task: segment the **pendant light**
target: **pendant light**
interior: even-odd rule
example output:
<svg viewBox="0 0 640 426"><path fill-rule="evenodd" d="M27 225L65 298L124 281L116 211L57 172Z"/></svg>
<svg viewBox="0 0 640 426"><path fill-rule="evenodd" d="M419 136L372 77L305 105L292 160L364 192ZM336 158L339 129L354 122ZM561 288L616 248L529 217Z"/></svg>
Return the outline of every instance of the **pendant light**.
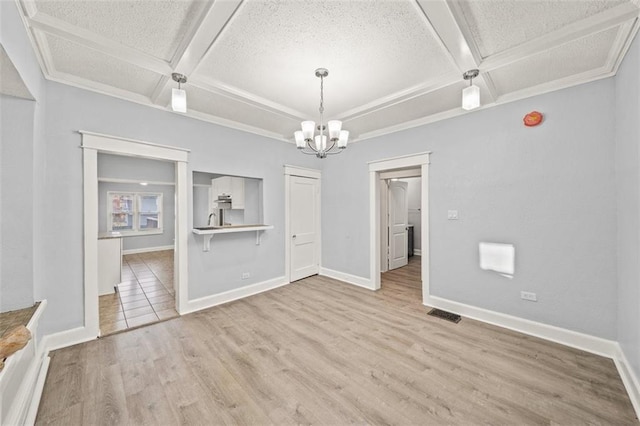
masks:
<svg viewBox="0 0 640 426"><path fill-rule="evenodd" d="M320 115L320 125L316 126L315 121L303 121L301 124L301 131L295 131L294 136L297 147L303 154L314 155L321 159L325 158L331 154L339 154L347 147L349 132L341 129L342 122L337 120L332 120L328 121L325 127L323 117L324 110L323 101L323 84L324 78L328 76L328 70L324 68L318 68L315 72L316 77L320 77L320 105L319 109ZM314 136L316 128L320 134ZM327 147L327 140L332 144ZM307 147L312 151L304 151ZM328 136L324 133L328 129Z"/></svg>
<svg viewBox="0 0 640 426"><path fill-rule="evenodd" d="M172 88L172 109L177 112L186 113L187 111L187 102L186 91L181 89L180 85L187 82L187 77L181 74L177 73L172 73L172 79L178 83L178 88Z"/></svg>
<svg viewBox="0 0 640 426"><path fill-rule="evenodd" d="M473 78L476 78L479 74L479 69L473 69L464 73L463 78L470 81L470 86L464 89L462 93L462 108L466 110L471 110L480 107L480 91L479 87L473 84Z"/></svg>

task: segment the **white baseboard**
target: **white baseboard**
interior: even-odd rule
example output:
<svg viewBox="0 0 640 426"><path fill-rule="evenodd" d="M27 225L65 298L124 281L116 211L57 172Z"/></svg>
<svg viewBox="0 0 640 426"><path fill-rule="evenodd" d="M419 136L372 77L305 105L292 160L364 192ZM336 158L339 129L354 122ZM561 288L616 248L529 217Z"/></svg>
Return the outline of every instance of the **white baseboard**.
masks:
<svg viewBox="0 0 640 426"><path fill-rule="evenodd" d="M631 401L637 417L640 418L640 382L637 377L627 359L622 349L618 343L616 343L617 347L617 353L614 359L615 364Z"/></svg>
<svg viewBox="0 0 640 426"><path fill-rule="evenodd" d="M152 252L169 250L173 250L174 249L174 245L168 245L164 246L160 246L134 249L123 250L123 255L137 254L144 253Z"/></svg>
<svg viewBox="0 0 640 426"><path fill-rule="evenodd" d="M618 352L617 342L533 321L449 300L431 295L425 305L452 312L470 318L551 341L599 355L614 359Z"/></svg>
<svg viewBox="0 0 640 426"><path fill-rule="evenodd" d="M361 277L338 271L322 267L320 269L320 275L325 276L351 284L371 290L375 290L372 285L370 279Z"/></svg>
<svg viewBox="0 0 640 426"><path fill-rule="evenodd" d="M414 255L417 256L421 256L421 249L414 249Z"/></svg>
<svg viewBox="0 0 640 426"><path fill-rule="evenodd" d="M43 344L47 355L51 351L96 339L98 336L96 332L92 332L83 326L72 329L48 335L43 340Z"/></svg>
<svg viewBox="0 0 640 426"><path fill-rule="evenodd" d="M36 419L39 406L47 375L51 359L49 356L45 356L41 366L39 372L32 397L31 401L30 406L26 415L24 425L34 425Z"/></svg>
<svg viewBox="0 0 640 426"><path fill-rule="evenodd" d="M280 287L284 285L289 284L285 277L283 276L258 283L216 294L188 301L186 311L180 313L182 315L201 310L250 296L257 294Z"/></svg>

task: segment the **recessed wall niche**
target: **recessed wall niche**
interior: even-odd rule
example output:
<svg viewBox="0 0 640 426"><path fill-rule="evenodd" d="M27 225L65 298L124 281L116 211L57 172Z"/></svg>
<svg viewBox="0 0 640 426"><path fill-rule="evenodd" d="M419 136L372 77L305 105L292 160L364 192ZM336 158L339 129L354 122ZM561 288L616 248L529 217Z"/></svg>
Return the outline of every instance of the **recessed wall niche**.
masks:
<svg viewBox="0 0 640 426"><path fill-rule="evenodd" d="M195 171L193 171L193 227L246 225L263 224L263 179Z"/></svg>

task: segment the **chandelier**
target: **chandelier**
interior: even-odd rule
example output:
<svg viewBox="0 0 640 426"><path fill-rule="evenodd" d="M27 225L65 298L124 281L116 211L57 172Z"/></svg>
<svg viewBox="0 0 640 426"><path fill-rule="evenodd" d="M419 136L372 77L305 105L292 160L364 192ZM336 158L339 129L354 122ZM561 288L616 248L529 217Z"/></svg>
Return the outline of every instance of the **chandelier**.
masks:
<svg viewBox="0 0 640 426"><path fill-rule="evenodd" d="M301 126L302 130L294 133L297 148L304 154L315 155L321 159L326 158L328 155L341 153L347 146L349 132L345 130L341 130L342 122L338 120L332 120L328 121L326 126L324 125L323 86L324 78L328 76L328 70L324 68L319 68L315 70L315 75L320 78L320 105L319 109L320 115L320 124L316 127L315 121L302 121ZM327 147L327 136L324 132L328 130L329 147ZM314 136L316 128L320 133ZM311 150L306 152L305 147Z"/></svg>

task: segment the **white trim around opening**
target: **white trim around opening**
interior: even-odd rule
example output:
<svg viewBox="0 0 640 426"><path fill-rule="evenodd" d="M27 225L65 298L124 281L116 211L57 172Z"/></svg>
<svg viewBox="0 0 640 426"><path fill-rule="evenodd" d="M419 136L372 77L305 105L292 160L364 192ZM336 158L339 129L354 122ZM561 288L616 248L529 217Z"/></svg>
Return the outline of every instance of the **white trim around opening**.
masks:
<svg viewBox="0 0 640 426"><path fill-rule="evenodd" d="M421 232L422 254L421 258L423 303L428 303L429 299L429 235L428 184L429 180L428 169L430 161L430 152L416 154L373 161L369 162L370 212L370 277L371 289L376 290L380 289L381 254L380 230L381 226L380 209L380 183L381 177L395 176L395 172L401 171L416 174L416 168L420 168L421 184L421 218L422 228Z"/></svg>
<svg viewBox="0 0 640 426"><path fill-rule="evenodd" d="M99 335L98 276L97 236L98 232L98 176L97 163L98 153L107 153L128 156L133 156L159 160L175 162L176 208L175 244L174 263L174 276L176 292L176 308L179 313L186 312L188 301L187 265L187 215L188 209L187 202L188 178L187 174L188 150L84 131L79 131L82 135L83 161L84 223L84 325L81 335L86 339L94 338Z"/></svg>

